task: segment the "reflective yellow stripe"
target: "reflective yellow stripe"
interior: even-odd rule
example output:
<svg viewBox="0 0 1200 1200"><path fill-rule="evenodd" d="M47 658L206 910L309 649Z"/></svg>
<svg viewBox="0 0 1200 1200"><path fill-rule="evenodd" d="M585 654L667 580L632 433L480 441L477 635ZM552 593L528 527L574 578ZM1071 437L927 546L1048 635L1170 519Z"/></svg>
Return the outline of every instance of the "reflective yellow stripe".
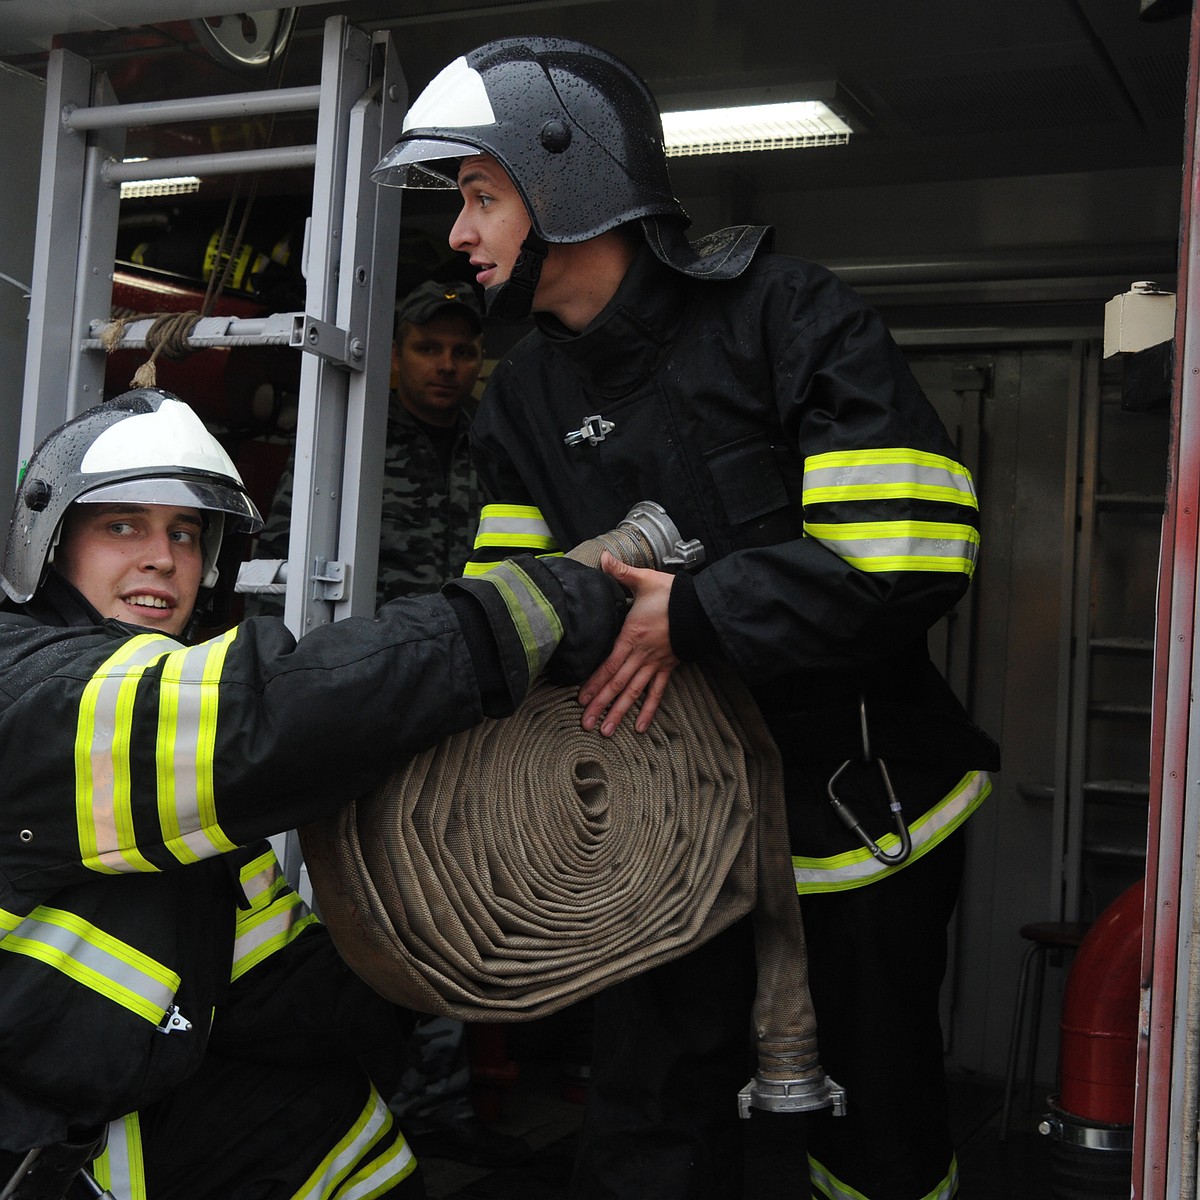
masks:
<svg viewBox="0 0 1200 1200"><path fill-rule="evenodd" d="M873 1200L870 1196L852 1187L838 1178L815 1158L810 1155L808 1160L810 1177L815 1195L831 1200ZM952 1156L949 1170L943 1180L932 1190L916 1200L950 1200L957 1195L959 1186L959 1174L956 1158Z"/></svg>
<svg viewBox="0 0 1200 1200"><path fill-rule="evenodd" d="M132 737L137 689L147 670L162 661L155 753L158 820L163 844L184 864L236 848L217 823L213 780L220 679L228 649L239 631L235 628L217 638L190 649L160 635L140 635L130 639L100 667L86 685L81 698L75 742L76 812L81 861L92 870L104 873L159 871L138 849L132 802Z"/></svg>
<svg viewBox="0 0 1200 1200"><path fill-rule="evenodd" d="M494 504L484 506L481 512L474 546L476 550L499 547L510 547L516 550L549 550L555 548L555 541L539 509L534 506Z"/></svg>
<svg viewBox="0 0 1200 1200"><path fill-rule="evenodd" d="M389 1191L416 1169L417 1161L412 1151L402 1136L398 1135L394 1143L348 1179L336 1193L336 1200L373 1200Z"/></svg>
<svg viewBox="0 0 1200 1200"><path fill-rule="evenodd" d="M184 864L237 848L217 823L213 779L220 680L228 650L239 632L236 627L222 635L192 648L176 650L167 656L162 668L157 747L158 812L165 846Z"/></svg>
<svg viewBox="0 0 1200 1200"><path fill-rule="evenodd" d="M379 1094L372 1087L366 1106L354 1124L325 1156L294 1196L292 1200L329 1200L376 1144L391 1130L393 1122L391 1114ZM389 1176L391 1182L396 1183L412 1171L416 1161L401 1137L397 1142L405 1148L398 1161L393 1160Z"/></svg>
<svg viewBox="0 0 1200 1200"><path fill-rule="evenodd" d="M155 1025L160 1024L180 985L180 976L147 955L73 913L40 904L24 917L0 908L0 949L39 961Z"/></svg>
<svg viewBox="0 0 1200 1200"><path fill-rule="evenodd" d="M975 811L991 791L991 782L987 771L974 771L965 775L950 793L930 809L908 823L913 845L912 853L904 865L913 863L943 840ZM874 858L868 849L861 847L841 854L824 858L793 856L792 861L797 892L801 894L847 890L868 884L903 867L890 867ZM889 833L877 839L878 846L885 852L894 852L899 843L898 834Z"/></svg>
<svg viewBox="0 0 1200 1200"><path fill-rule="evenodd" d="M874 521L876 522L804 523L805 532L856 568L868 572L909 571L931 571L973 573L980 539L978 531L971 526L953 523L918 521Z"/></svg>
<svg viewBox="0 0 1200 1200"><path fill-rule="evenodd" d="M504 602L522 645L527 663L529 684L531 685L552 655L563 635L563 627L558 614L525 572L512 562L503 562L481 577L496 587Z"/></svg>
<svg viewBox="0 0 1200 1200"><path fill-rule="evenodd" d="M179 644L159 635L143 635L130 638L96 671L85 687L80 702L75 744L76 812L81 862L90 869L102 873L157 870L137 849L132 816L130 768L130 739L136 690L145 670Z"/></svg>
<svg viewBox="0 0 1200 1200"><path fill-rule="evenodd" d="M243 891L251 905L249 910L238 909L231 980L236 980L256 965L295 939L304 928L319 923L298 894L289 886L273 853L266 852L245 865L239 873Z"/></svg>
<svg viewBox="0 0 1200 1200"><path fill-rule="evenodd" d="M838 451L809 456L805 461L802 503L809 505L839 501L914 499L951 503L977 509L978 504L971 475L965 466L947 457L907 448Z"/></svg>
<svg viewBox="0 0 1200 1200"><path fill-rule="evenodd" d="M109 1123L107 1130L107 1143L104 1151L94 1162L91 1168L93 1175L102 1188L112 1193L116 1200L147 1200L142 1142L138 1115L134 1113Z"/></svg>

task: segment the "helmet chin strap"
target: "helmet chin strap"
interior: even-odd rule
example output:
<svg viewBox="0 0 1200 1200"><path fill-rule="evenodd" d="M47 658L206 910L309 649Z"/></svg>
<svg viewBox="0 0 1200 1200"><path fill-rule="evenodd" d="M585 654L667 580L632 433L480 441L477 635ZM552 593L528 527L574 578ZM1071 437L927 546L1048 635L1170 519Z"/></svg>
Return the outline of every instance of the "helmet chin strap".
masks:
<svg viewBox="0 0 1200 1200"><path fill-rule="evenodd" d="M485 289L485 309L488 316L503 320L520 320L530 316L534 296L549 247L548 243L531 227L522 244L515 264L508 278L501 284Z"/></svg>

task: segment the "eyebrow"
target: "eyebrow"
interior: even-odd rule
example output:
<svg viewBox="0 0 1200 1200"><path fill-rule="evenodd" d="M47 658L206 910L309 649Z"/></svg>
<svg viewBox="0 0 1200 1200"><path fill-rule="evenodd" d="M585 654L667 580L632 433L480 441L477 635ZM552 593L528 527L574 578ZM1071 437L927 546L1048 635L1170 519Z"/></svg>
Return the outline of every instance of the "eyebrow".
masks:
<svg viewBox="0 0 1200 1200"><path fill-rule="evenodd" d="M458 180L458 185L460 189L475 183L480 182L491 183L492 181L486 168L478 167L473 168Z"/></svg>

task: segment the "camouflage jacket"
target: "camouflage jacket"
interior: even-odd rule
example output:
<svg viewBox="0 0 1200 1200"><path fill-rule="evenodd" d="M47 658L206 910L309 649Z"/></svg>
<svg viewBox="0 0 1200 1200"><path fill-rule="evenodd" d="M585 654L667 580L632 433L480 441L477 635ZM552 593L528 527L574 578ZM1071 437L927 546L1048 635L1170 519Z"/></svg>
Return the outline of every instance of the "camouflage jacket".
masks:
<svg viewBox="0 0 1200 1200"><path fill-rule="evenodd" d="M436 447L424 429L393 394L389 412L382 499L380 548L376 606L391 598L433 593L447 580L459 577L472 550L482 500L478 478L469 458L469 417L459 412L449 471L444 472ZM266 523L258 538L255 558L287 558L293 477L291 462L281 476ZM256 597L246 611L282 613L282 597Z"/></svg>

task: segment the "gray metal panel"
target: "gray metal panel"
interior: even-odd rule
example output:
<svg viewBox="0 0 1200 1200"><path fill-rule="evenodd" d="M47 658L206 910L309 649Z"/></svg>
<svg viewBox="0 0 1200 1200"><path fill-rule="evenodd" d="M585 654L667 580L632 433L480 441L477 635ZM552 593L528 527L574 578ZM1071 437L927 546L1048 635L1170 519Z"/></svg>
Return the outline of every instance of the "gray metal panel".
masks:
<svg viewBox="0 0 1200 1200"><path fill-rule="evenodd" d="M365 338L363 369L351 374L349 381L339 558L353 564L346 597L335 605L335 619L374 612L378 566L384 446L386 441L392 337L402 189L377 187L369 173L398 138L407 106L407 90L395 50L387 36L376 34L373 48L372 87L352 111L346 181L343 250L340 266L339 325Z"/></svg>
<svg viewBox="0 0 1200 1200"><path fill-rule="evenodd" d="M40 145L27 134L36 124L45 107L45 85L42 80L21 71L0 67L0 107L7 117L0 132L0 154L5 164L7 186L4 204L0 205L0 352L7 363L23 363L26 353L36 223ZM0 476L6 486L14 480L18 465L17 434L20 424L22 381L20 371L8 370L0 378Z"/></svg>
<svg viewBox="0 0 1200 1200"><path fill-rule="evenodd" d="M333 620L333 603L310 584L317 562L338 563L341 495L350 382L346 371L315 355L305 355L302 365L297 426L285 620L297 636ZM342 253L345 185L351 110L365 92L369 81L370 38L341 17L332 17L325 25L312 211L305 243L306 313L319 321L338 323L338 279Z"/></svg>
<svg viewBox="0 0 1200 1200"><path fill-rule="evenodd" d="M65 104L88 105L91 97L91 68L84 59L61 50L51 55L47 67L47 88L38 207L40 216L33 258L33 293L31 300L19 458L26 459L39 440L68 417L68 407L63 364L68 360L74 312L74 290L83 204L82 181L85 167L86 135L67 130L59 118Z"/></svg>

